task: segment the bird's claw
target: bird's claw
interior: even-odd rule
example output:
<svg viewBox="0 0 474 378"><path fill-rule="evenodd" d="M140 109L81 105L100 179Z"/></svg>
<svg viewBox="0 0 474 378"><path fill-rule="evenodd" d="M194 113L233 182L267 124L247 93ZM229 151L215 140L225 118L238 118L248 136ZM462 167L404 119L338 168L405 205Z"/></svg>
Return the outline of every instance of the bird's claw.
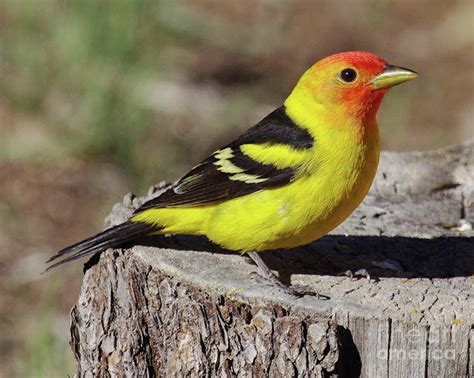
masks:
<svg viewBox="0 0 474 378"><path fill-rule="evenodd" d="M301 297L307 295L315 296L318 299L329 299L329 297L320 294L313 288L309 286L297 285L286 285L280 281L280 280L270 269L264 262L256 252L251 252L247 254L254 262L259 268L260 274L256 273L259 277L264 279L268 282L275 286L276 286L289 295L297 297Z"/></svg>
<svg viewBox="0 0 474 378"><path fill-rule="evenodd" d="M367 270L364 268L360 269L359 268L356 272L352 272L352 270L347 270L341 274L353 279L365 278L370 282L377 282L378 279L375 277L371 277Z"/></svg>
<svg viewBox="0 0 474 378"><path fill-rule="evenodd" d="M289 295L300 298L307 295L316 297L319 300L327 300L331 298L321 294L310 285L286 285L276 278L272 276L268 277L256 272L252 272L251 274L253 278L262 283L271 286L276 286L282 291Z"/></svg>
<svg viewBox="0 0 474 378"><path fill-rule="evenodd" d="M316 290L312 287L308 285L293 285L287 286L283 284L282 285L281 289L287 293L288 294L297 297L302 297L307 295L316 297L316 299L321 300L328 300L331 298L329 297L321 294Z"/></svg>

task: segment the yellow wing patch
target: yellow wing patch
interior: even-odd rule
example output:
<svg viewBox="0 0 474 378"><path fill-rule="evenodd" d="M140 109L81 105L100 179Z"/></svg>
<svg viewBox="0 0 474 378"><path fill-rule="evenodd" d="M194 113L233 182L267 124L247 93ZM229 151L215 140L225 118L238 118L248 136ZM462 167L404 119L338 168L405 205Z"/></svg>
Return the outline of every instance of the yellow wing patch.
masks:
<svg viewBox="0 0 474 378"><path fill-rule="evenodd" d="M246 169L239 167L230 161L235 155L233 150L229 147L215 152L214 157L218 160L212 164L218 167L217 169L221 172L229 174L228 179L235 181L239 181L244 182L248 184L255 184L263 182L268 180L268 178L263 178L257 175L243 173L247 170Z"/></svg>
<svg viewBox="0 0 474 378"><path fill-rule="evenodd" d="M245 144L240 146L240 152L259 163L267 165L271 165L279 169L300 167L311 158L311 153L306 150L299 150L287 145L277 144L265 143L263 144ZM241 181L250 184L256 184L269 180L254 174L247 174L245 169L234 164L231 160L235 156L235 152L229 147L226 148L217 151L214 155L217 161L213 163L217 168L221 172L229 174L228 178L233 181Z"/></svg>
<svg viewBox="0 0 474 378"><path fill-rule="evenodd" d="M224 173L233 174L238 174L244 172L244 169L241 168L232 163L229 159L230 159L234 156L233 152L231 148L225 148L225 149L217 151L214 155L217 160L213 164L218 167L217 170Z"/></svg>
<svg viewBox="0 0 474 378"><path fill-rule="evenodd" d="M259 176L255 175L247 174L243 173L239 173L231 176L229 176L229 179L233 181L242 181L248 184L250 184L254 183L254 184L266 181L269 179L267 178L260 178Z"/></svg>
<svg viewBox="0 0 474 378"><path fill-rule="evenodd" d="M279 169L290 168L294 168L302 166L311 159L312 155L311 150L299 150L286 145L265 143L263 144L245 144L239 147L243 153L256 161L263 164L269 164L274 166Z"/></svg>
<svg viewBox="0 0 474 378"><path fill-rule="evenodd" d="M229 147L226 148L221 150L217 150L214 154L215 158L219 160L223 160L232 158L234 155L232 149Z"/></svg>

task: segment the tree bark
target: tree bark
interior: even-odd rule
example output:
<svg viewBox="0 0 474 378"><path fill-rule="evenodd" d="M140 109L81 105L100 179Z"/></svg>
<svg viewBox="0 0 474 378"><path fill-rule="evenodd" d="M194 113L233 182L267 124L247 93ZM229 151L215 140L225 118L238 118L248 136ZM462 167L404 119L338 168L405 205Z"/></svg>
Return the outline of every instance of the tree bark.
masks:
<svg viewBox="0 0 474 378"><path fill-rule="evenodd" d="M474 141L462 145L434 151L406 153L383 153L375 183L365 201L347 221L329 235L307 246L290 250L265 252L260 256L286 283L311 285L331 300L321 300L308 296L297 298L287 295L260 278L255 267L248 258L219 250L201 237L161 237L143 241L144 246L135 246L129 250L110 250L87 263L80 298L72 311L71 343L77 362L77 376L272 376L454 377L473 376L474 349L473 312L474 252L472 224L474 217ZM108 225L121 223L144 201L157 194L160 188L153 188L146 198L125 197L124 202L115 206L108 220ZM348 270L355 272L363 268L378 280L350 278L342 273Z"/></svg>

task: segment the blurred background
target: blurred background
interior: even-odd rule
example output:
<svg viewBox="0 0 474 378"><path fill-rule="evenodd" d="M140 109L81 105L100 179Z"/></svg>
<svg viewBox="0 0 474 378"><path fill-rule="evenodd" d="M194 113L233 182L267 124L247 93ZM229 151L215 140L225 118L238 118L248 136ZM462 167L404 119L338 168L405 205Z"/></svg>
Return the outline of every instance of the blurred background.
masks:
<svg viewBox="0 0 474 378"><path fill-rule="evenodd" d="M366 50L378 54L390 62L417 70L421 77L407 85L391 91L379 114L384 150L428 149L461 142L474 135L474 3L470 0L449 1L435 0L356 0L352 1L256 0L225 1L197 0L101 1L93 0L0 0L0 377L63 377L75 369L69 346L69 311L77 299L82 276L81 261L40 277L44 262L54 251L101 229L109 208L129 191L143 195L149 186L162 180L174 180L216 147L224 144L280 105L305 69L323 56L346 50Z"/></svg>

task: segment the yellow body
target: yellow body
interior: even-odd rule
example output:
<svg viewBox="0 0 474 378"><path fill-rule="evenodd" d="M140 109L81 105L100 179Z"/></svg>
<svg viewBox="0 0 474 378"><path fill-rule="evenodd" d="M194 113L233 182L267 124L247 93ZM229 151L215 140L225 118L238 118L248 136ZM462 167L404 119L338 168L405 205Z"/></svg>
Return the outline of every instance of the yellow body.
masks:
<svg viewBox="0 0 474 378"><path fill-rule="evenodd" d="M375 119L365 120L349 114L347 109L330 103L322 104L314 101L307 84L303 79L285 102L287 114L298 126L307 129L315 141L314 146L306 150L296 150L286 145L272 144L247 144L241 150L255 160L281 168L299 166L298 175L294 181L279 188L264 190L237 198L204 206L149 209L134 216L131 220L151 223L164 227L158 234L182 234L205 235L212 241L225 248L244 252L293 247L306 244L323 236L347 218L360 203L368 192L376 172L379 158L379 134Z"/></svg>
<svg viewBox="0 0 474 378"><path fill-rule="evenodd" d="M415 78L418 74L408 69L391 65L381 58L367 52L356 51L336 54L319 61L306 71L284 104L236 139L201 162L175 184L159 196L144 203L129 220L63 249L55 254L48 262L53 262L49 269L84 256L103 252L109 248L120 248L151 234L180 234L203 235L222 247L244 253L300 246L322 237L346 219L361 202L369 190L377 169L380 148L376 114L384 96L390 87Z"/></svg>

